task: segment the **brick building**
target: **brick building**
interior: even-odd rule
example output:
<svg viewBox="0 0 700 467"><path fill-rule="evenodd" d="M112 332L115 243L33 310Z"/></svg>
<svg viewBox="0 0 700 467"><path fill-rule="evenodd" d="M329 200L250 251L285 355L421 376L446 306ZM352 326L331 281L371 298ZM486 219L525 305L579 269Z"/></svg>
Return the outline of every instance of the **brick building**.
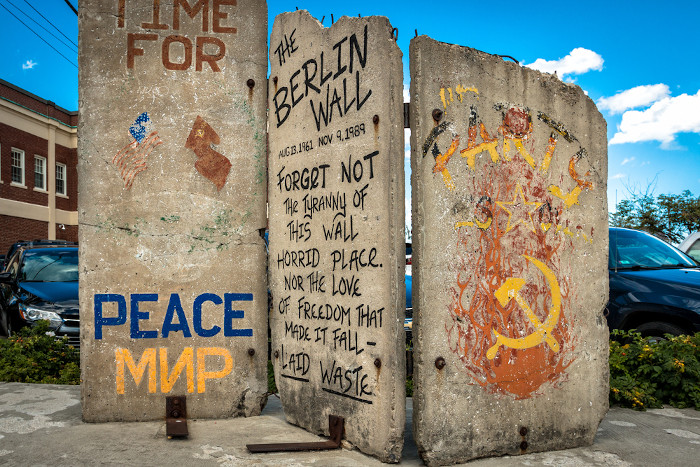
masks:
<svg viewBox="0 0 700 467"><path fill-rule="evenodd" d="M18 240L51 239L78 240L77 186L77 134L78 112L65 110L54 103L43 99L0 79L0 254L4 254L12 243Z"/></svg>

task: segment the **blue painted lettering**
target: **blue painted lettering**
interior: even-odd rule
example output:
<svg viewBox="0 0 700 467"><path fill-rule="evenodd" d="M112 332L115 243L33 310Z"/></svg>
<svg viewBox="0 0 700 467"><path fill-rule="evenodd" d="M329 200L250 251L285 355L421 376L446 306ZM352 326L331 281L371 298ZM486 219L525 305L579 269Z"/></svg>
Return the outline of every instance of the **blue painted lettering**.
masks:
<svg viewBox="0 0 700 467"><path fill-rule="evenodd" d="M127 307L125 297L119 294L96 294L94 297L94 307L95 339L102 339L102 326L114 326L126 324L127 314ZM116 302L118 306L118 313L117 317L103 317L103 304L108 302Z"/></svg>
<svg viewBox="0 0 700 467"><path fill-rule="evenodd" d="M183 337L191 337L191 334L184 311L182 307L179 295L174 293L170 297L162 329L162 337L167 339L169 332L176 332L180 331L183 332ZM172 323L175 314L177 314L178 321L177 325Z"/></svg>
<svg viewBox="0 0 700 467"><path fill-rule="evenodd" d="M194 299L191 310L192 327L197 335L201 337L212 337L220 333L223 327L224 336L229 337L253 337L253 328L234 328L235 320L245 319L245 312L233 304L237 302L253 302L253 293L225 293L223 299L218 295L211 293L202 293ZM141 328L151 320L151 312L139 310L140 302L159 302L159 295L154 293L148 294L131 294L129 305L123 294L94 294L94 303L95 339L102 339L104 326L119 326L128 324L131 339L151 339L159 337L157 330L145 330ZM163 320L160 338L168 338L170 333L181 332L183 337L190 338L192 334L186 311L182 304L180 296L176 293L172 293L169 298ZM215 308L207 307L206 316L217 318L223 321L223 326L213 325L208 329L203 328L203 307L206 302L211 302ZM103 316L103 308L105 303L117 303L117 316ZM224 304L223 314L218 306ZM163 315L153 312L159 316Z"/></svg>
<svg viewBox="0 0 700 467"><path fill-rule="evenodd" d="M224 296L224 335L228 337L252 337L253 333L253 329L233 329L233 319L244 319L244 310L232 310L232 303L240 301L253 301L253 294L246 294L226 293Z"/></svg>
<svg viewBox="0 0 700 467"><path fill-rule="evenodd" d="M144 320L149 320L150 312L143 312L139 311L139 302L158 302L158 294L132 294L131 299L130 334L133 339L142 338L157 338L157 331L153 330L149 331L142 331L139 327L139 321Z"/></svg>

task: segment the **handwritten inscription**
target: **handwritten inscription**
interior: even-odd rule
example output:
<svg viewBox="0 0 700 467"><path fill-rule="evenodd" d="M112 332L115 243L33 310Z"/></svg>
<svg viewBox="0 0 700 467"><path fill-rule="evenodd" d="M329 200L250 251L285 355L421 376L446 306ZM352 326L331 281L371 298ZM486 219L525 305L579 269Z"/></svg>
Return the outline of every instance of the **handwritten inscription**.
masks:
<svg viewBox="0 0 700 467"><path fill-rule="evenodd" d="M275 185L281 201L281 211L286 217L284 232L286 243L300 247L283 246L274 251L276 269L283 273L281 284L284 293L276 300L275 307L283 319L283 337L285 344L281 353L281 377L307 383L316 375L321 377L322 389L327 393L365 403L372 404L374 379L364 371L362 365L343 367L339 358L328 363L321 358L314 367L311 348L320 346L333 353L349 356L359 356L375 344L374 339L367 339L366 331L380 329L384 323L384 307L374 306L372 297L365 297L362 286L369 283L363 272L383 269L382 253L377 246L355 247L356 241L366 241L366 234L362 228L366 210L366 203L377 175L376 162L382 156L378 150L357 156L351 153L334 157L326 163L300 164L298 158L307 153L315 162L317 153L332 143L364 136L365 123L358 123L318 137L316 145L313 139L283 147L278 153L278 160L289 159L290 165L284 163L276 170ZM302 247L311 240L312 246L322 242L323 246Z"/></svg>
<svg viewBox="0 0 700 467"><path fill-rule="evenodd" d="M276 354L275 367L284 391L305 391L308 384L329 398L342 398L362 404L375 404L379 393L379 373L374 361L386 350L380 337L392 322L388 317L386 295L382 294L392 243L380 237L386 218L386 169L388 157L377 122L379 93L371 88L377 77L368 75L378 64L377 48L370 47L370 42L379 40L368 23L359 22L356 28L335 36L320 47L314 36L311 49L302 29L293 27L275 34L271 42L270 137L270 212L276 222L270 229L270 258L273 317L272 322Z"/></svg>
<svg viewBox="0 0 700 467"><path fill-rule="evenodd" d="M288 119L294 109L307 98L316 127L318 131L332 123L334 116L339 119L352 112L359 112L373 93L363 84L361 71L365 68L368 58L368 29L366 24L360 39L357 34L343 37L333 45L330 58L324 50L317 56L305 61L301 67L292 72L284 86L279 86L272 99L277 129L281 127ZM294 30L288 37L286 34L275 50L280 66L284 65L287 59L300 49L294 45Z"/></svg>

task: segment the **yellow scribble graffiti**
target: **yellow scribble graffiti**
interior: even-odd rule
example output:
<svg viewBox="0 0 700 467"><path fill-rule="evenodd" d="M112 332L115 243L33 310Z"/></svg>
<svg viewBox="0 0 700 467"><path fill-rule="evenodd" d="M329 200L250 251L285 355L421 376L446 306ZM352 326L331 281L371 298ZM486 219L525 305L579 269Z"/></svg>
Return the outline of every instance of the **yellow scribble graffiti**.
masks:
<svg viewBox="0 0 700 467"><path fill-rule="evenodd" d="M444 109L453 102L453 92L451 87L446 88L442 87L440 90L440 96ZM478 89L474 87L465 87L460 84L455 87L455 91L458 99L461 104L463 101L463 93L471 92L477 95L477 99L479 93ZM445 90L449 95L449 99L446 99Z"/></svg>
<svg viewBox="0 0 700 467"><path fill-rule="evenodd" d="M540 171L544 174L548 171L550 163L551 163L558 139L555 132L552 132L549 138L548 145L542 163L540 167Z"/></svg>
<svg viewBox="0 0 700 467"><path fill-rule="evenodd" d="M573 239L577 239L581 238L584 241L592 244L592 238L589 238L585 233L581 231L573 232L567 227L563 227L559 224L554 231L554 234L563 234L568 236ZM552 223L541 223L540 227L543 232L548 232L552 227Z"/></svg>
<svg viewBox="0 0 700 467"><path fill-rule="evenodd" d="M514 145L518 152L529 165L534 169L536 169L537 165L534 159L523 145L522 138L504 138L503 153L507 161L511 161L513 157L508 157L510 150L510 142L512 141Z"/></svg>
<svg viewBox="0 0 700 467"><path fill-rule="evenodd" d="M455 223L454 229L456 230L462 227L471 227L475 226L482 230L487 230L491 225L493 220L490 216L486 221L482 222L475 218L473 221L460 221Z"/></svg>
<svg viewBox="0 0 700 467"><path fill-rule="evenodd" d="M569 208L575 204L579 204L578 197L582 192L581 187L577 186L569 193L563 193L560 187L551 184L548 188L548 192L549 192L556 197L562 199L566 208Z"/></svg>
<svg viewBox="0 0 700 467"><path fill-rule="evenodd" d="M571 177L578 184L568 193L564 193L561 188L555 185L551 185L548 187L548 191L558 198L563 200L566 208L569 208L575 204L579 204L577 199L584 189L593 189L593 183L584 179L578 175L575 167L577 162L581 159L587 156L585 148L582 148L570 158L568 169ZM589 176L591 172L587 172L584 176Z"/></svg>
<svg viewBox="0 0 700 467"><path fill-rule="evenodd" d="M441 172L443 179L444 183L449 190L455 190L455 185L447 168L447 164L459 145L459 136L456 136L453 140L450 146L447 151L443 154L438 154L435 159L435 165L433 169L433 173Z"/></svg>
<svg viewBox="0 0 700 467"><path fill-rule="evenodd" d="M511 202L497 201L495 203L509 214L506 231L507 233L521 223L527 227L533 232L535 232L534 222L532 218L532 213L544 203L532 201L526 201L523 192L522 186L518 183L516 186L516 192ZM521 205L530 206L532 207L519 213L520 218L513 222L512 221L515 211L514 207ZM523 218L523 213L526 215L529 222ZM510 209L505 206L511 206ZM516 218L518 215L516 212Z"/></svg>
<svg viewBox="0 0 700 467"><path fill-rule="evenodd" d="M496 137L491 137L488 133L483 123L479 123L480 136L484 142L477 145L476 142L476 125L471 125L468 130L468 142L467 147L459 152L463 158L467 158L467 165L473 170L475 170L475 156L486 150L494 163L498 162L500 157L498 152L496 149L498 145L498 141Z"/></svg>

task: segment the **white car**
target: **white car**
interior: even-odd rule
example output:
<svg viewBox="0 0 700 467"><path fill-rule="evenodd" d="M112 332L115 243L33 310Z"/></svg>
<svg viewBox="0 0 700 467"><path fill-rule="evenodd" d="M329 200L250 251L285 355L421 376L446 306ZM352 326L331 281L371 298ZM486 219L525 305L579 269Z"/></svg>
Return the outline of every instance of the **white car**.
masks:
<svg viewBox="0 0 700 467"><path fill-rule="evenodd" d="M700 232L693 232L679 245L679 249L684 252L695 260L700 263Z"/></svg>

